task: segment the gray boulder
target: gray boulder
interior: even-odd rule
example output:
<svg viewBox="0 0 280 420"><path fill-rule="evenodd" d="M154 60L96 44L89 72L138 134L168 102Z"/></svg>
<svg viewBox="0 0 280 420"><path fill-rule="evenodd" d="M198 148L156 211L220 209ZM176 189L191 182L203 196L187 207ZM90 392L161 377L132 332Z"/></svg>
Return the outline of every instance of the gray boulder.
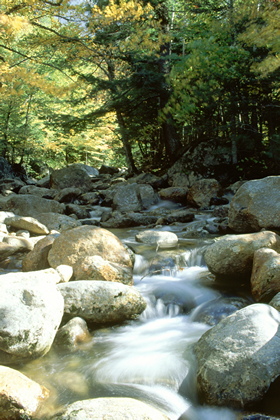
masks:
<svg viewBox="0 0 280 420"><path fill-rule="evenodd" d="M187 198L188 188L182 187L169 187L167 188L161 189L158 193L160 199L165 200L169 200L177 203L181 203L185 205L187 204Z"/></svg>
<svg viewBox="0 0 280 420"><path fill-rule="evenodd" d="M62 189L71 187L83 188L83 192L89 191L92 187L91 176L85 169L83 166L75 165L71 165L62 169L55 170L51 173L50 178L50 184L52 189Z"/></svg>
<svg viewBox="0 0 280 420"><path fill-rule="evenodd" d="M45 388L18 371L4 366L0 366L0 418L4 420L8 419L13 420L28 418L33 417L39 410L42 405L49 395L49 391Z"/></svg>
<svg viewBox="0 0 280 420"><path fill-rule="evenodd" d="M279 229L280 225L280 176L270 176L265 178L256 180L252 180L245 183L238 189L230 204L229 215L229 227L236 232L251 232L258 231L263 228L268 229Z"/></svg>
<svg viewBox="0 0 280 420"><path fill-rule="evenodd" d="M61 349L72 350L77 350L78 346L81 344L89 341L91 337L85 320L78 317L73 318L67 323L58 330L54 341L54 345L55 345Z"/></svg>
<svg viewBox="0 0 280 420"><path fill-rule="evenodd" d="M206 264L211 272L217 276L222 276L225 278L239 278L248 276L250 277L252 269L254 252L258 249L264 247L279 250L280 248L280 238L276 233L269 231L263 231L249 234L233 235L225 235L212 244L207 247L204 254Z"/></svg>
<svg viewBox="0 0 280 420"><path fill-rule="evenodd" d="M261 248L254 253L253 266L251 278L251 291L254 298L257 301L270 298L280 291L280 254L273 250L268 248Z"/></svg>
<svg viewBox="0 0 280 420"><path fill-rule="evenodd" d="M60 232L80 226L81 226L81 222L80 221L73 218L64 214L49 212L48 213L44 212L36 215L37 220L44 224L50 231L53 230Z"/></svg>
<svg viewBox="0 0 280 420"><path fill-rule="evenodd" d="M197 383L200 396L206 404L239 408L246 407L261 400L268 390L271 384L280 375L280 348L279 344L280 334L279 328L280 318L279 312L267 304L254 304L242 309L222 320L204 334L197 343L194 348L197 361Z"/></svg>
<svg viewBox="0 0 280 420"><path fill-rule="evenodd" d="M143 312L146 306L146 302L136 288L119 283L103 281L81 280L58 284L58 288L64 298L65 306L64 311L67 318L80 317L95 324L110 324L122 322L129 319L133 319Z"/></svg>
<svg viewBox="0 0 280 420"><path fill-rule="evenodd" d="M0 279L0 286L1 290L0 301L0 364L6 365L18 362L25 362L44 355L49 351L62 318L64 304L62 296L58 291L56 287L56 277L59 273L41 272L32 273L13 273L2 275Z"/></svg>
<svg viewBox="0 0 280 420"><path fill-rule="evenodd" d="M131 211L133 212L147 209L158 202L158 195L154 191L151 185L143 184L131 183L133 184L128 184L120 185L116 190L116 192L113 198L113 207L115 210L127 212Z"/></svg>
<svg viewBox="0 0 280 420"><path fill-rule="evenodd" d="M54 196L58 193L54 190L52 190L48 188L36 186L37 185L25 185L19 190L19 194L29 194L38 196L42 198L46 198L50 199L54 198Z"/></svg>
<svg viewBox="0 0 280 420"><path fill-rule="evenodd" d="M50 212L59 213L63 213L65 208L64 204L59 203L56 201L43 198L39 197L35 195L24 194L20 195L13 195L7 199L5 203L2 208L4 210L13 212L17 215L31 217L36 217L37 213Z"/></svg>
<svg viewBox="0 0 280 420"><path fill-rule="evenodd" d="M94 420L107 419L122 420L126 419L133 420L169 420L168 417L155 408L135 399L127 398L110 398L97 398L88 400L78 401L68 406L64 413L55 416L53 420Z"/></svg>

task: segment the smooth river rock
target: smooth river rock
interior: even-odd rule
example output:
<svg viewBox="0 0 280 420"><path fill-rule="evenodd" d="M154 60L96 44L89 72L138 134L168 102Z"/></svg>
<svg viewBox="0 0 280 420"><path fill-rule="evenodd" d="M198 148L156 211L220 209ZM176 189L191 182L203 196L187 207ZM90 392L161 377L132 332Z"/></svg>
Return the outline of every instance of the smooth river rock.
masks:
<svg viewBox="0 0 280 420"><path fill-rule="evenodd" d="M280 321L280 313L269 305L256 303L239 310L221 321L205 333L196 344L194 348L197 361L197 383L200 396L203 401L210 405L245 408L261 400L268 390L271 384L280 374L280 333L279 329Z"/></svg>
<svg viewBox="0 0 280 420"><path fill-rule="evenodd" d="M143 297L135 287L113 282L88 280L80 280L59 284L58 288L64 298L65 306L64 310L66 317L72 318L75 317L80 317L93 323L102 324L112 324L122 322L128 319L133 319L143 312L146 307L146 303Z"/></svg>
<svg viewBox="0 0 280 420"><path fill-rule="evenodd" d="M248 276L250 277L252 269L254 252L258 249L264 247L277 250L280 250L280 236L271 231L263 231L257 233L234 235L227 235L222 237L212 244L207 247L204 254L206 264L211 272L217 276L221 276L231 278L237 278Z"/></svg>
<svg viewBox="0 0 280 420"><path fill-rule="evenodd" d="M69 405L63 414L55 416L53 420L100 420L102 419L123 420L127 419L132 420L169 420L169 418L158 410L140 401L130 398L97 398L95 399L79 401Z"/></svg>

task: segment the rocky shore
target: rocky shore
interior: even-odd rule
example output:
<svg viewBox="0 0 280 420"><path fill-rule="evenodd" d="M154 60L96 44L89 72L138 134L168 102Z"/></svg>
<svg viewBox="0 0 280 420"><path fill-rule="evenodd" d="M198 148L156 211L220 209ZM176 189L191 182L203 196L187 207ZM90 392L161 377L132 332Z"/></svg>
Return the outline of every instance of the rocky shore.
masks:
<svg viewBox="0 0 280 420"><path fill-rule="evenodd" d="M37 420L50 391L19 372L17 368L20 364L39 358L48 353L53 345L75 349L78 343L85 342L89 336L89 329L97 325L116 325L130 319L136 319L146 308L146 301L133 284L134 252L108 229L142 226L136 241L155 245L159 248L176 246L178 239L174 233L157 229L162 226L183 225L184 238L209 237L213 240L205 250L204 257L209 271L217 282L225 284L246 284L253 298L250 304L221 319L204 334L194 347L197 364L197 386L201 400L210 405L231 407L237 410L239 418L254 419L254 414L243 414L264 398L280 377L280 314L280 196L280 176L272 176L256 180L243 181L224 187L216 179L196 179L190 186L184 177L174 176L174 172L161 177L150 174L142 174L128 179L121 173L105 167L98 171L85 165L72 165L38 181L10 176L0 179L0 266L1 270L0 321L0 418L4 420L29 418ZM114 412L114 419L167 419L166 415L148 405L135 400L101 398L76 402L55 415L55 420L98 419ZM212 216L197 223L194 231L191 223L200 211L207 211ZM259 419L269 418L260 414Z"/></svg>

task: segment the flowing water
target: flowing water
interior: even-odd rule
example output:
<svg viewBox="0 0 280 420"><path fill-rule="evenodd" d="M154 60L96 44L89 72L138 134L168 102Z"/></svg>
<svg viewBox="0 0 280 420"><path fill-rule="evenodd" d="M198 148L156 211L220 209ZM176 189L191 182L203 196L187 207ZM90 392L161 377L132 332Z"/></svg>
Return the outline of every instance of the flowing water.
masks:
<svg viewBox="0 0 280 420"><path fill-rule="evenodd" d="M236 418L232 410L201 406L198 402L196 393L195 378L196 363L192 351L192 346L209 327L209 325L192 321L192 313L199 306L222 295L212 284L210 276L203 262L202 251L208 241L188 240L181 238L179 247L171 250L161 250L134 242L134 238L137 231L132 229L113 232L136 251L134 283L147 301L147 308L139 318L121 325L92 331L92 339L74 352L67 353L53 350L43 358L30 363L21 370L23 372L51 390L52 395L45 409L48 413L53 412L63 405L77 400L107 396L136 398L158 408L168 415L171 420L178 420L183 413L182 419L195 420L232 420Z"/></svg>

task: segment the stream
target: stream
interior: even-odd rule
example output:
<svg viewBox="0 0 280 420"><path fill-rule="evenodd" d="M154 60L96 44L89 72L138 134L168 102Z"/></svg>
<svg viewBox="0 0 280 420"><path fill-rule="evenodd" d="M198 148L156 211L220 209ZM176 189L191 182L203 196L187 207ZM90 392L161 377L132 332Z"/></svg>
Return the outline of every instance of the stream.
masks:
<svg viewBox="0 0 280 420"><path fill-rule="evenodd" d="M214 286L212 278L204 264L202 255L203 249L213 239L185 239L182 235L182 226L162 227L175 232L179 238L179 247L171 249L158 249L154 246L149 246L135 242L135 234L139 232L138 228L110 230L135 251L136 255L134 274L134 284L146 299L148 306L138 319L120 325L93 330L91 340L81 345L77 351L68 353L54 348L47 355L24 366L19 370L50 390L52 395L44 408L43 417L52 414L65 404L84 399L102 397L132 397L148 403L164 412L172 420L182 419L195 420L236 420L236 413L227 408L200 406L196 392L195 377L196 365L191 347L210 326L203 323L194 321L194 315L201 306L228 293Z"/></svg>

